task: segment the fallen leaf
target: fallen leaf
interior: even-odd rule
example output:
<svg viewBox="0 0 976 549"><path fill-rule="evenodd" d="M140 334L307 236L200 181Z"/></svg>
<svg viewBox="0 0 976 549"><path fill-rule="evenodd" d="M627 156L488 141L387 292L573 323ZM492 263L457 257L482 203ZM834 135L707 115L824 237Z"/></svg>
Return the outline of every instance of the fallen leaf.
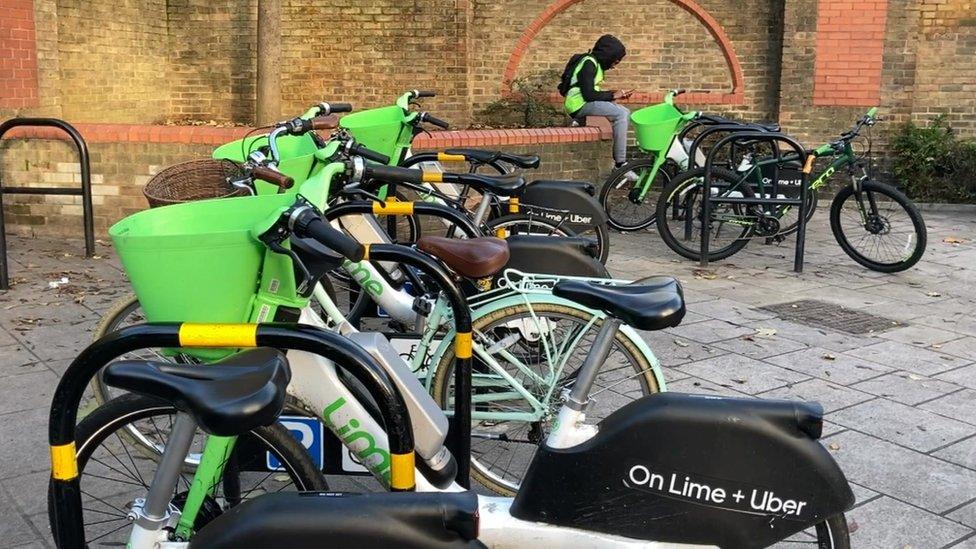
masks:
<svg viewBox="0 0 976 549"><path fill-rule="evenodd" d="M965 240L957 237L952 236L948 236L943 239L944 244L945 243L952 244L960 244L965 242Z"/></svg>
<svg viewBox="0 0 976 549"><path fill-rule="evenodd" d="M921 376L919 376L915 374L909 374L908 377L908 379L915 381L921 380L925 379Z"/></svg>
<svg viewBox="0 0 976 549"><path fill-rule="evenodd" d="M770 328L757 328L756 331L756 335L763 337L771 337L777 334L777 330Z"/></svg>
<svg viewBox="0 0 976 549"><path fill-rule="evenodd" d="M690 346L685 342L681 340L676 339L675 338L674 343L680 347L686 347Z"/></svg>
<svg viewBox="0 0 976 549"><path fill-rule="evenodd" d="M754 337L750 336L751 335L746 335L747 336L743 336L741 339L746 341L753 342L755 341Z"/></svg>
<svg viewBox="0 0 976 549"><path fill-rule="evenodd" d="M733 381L740 384L744 384L748 381L746 379L736 378L732 378L732 382Z"/></svg>
<svg viewBox="0 0 976 549"><path fill-rule="evenodd" d="M853 533L857 531L859 527L859 525L855 520L851 519L852 520L848 520L848 533L852 534Z"/></svg>
<svg viewBox="0 0 976 549"><path fill-rule="evenodd" d="M938 292L928 292L926 295L930 297L939 297L942 295Z"/></svg>
<svg viewBox="0 0 976 549"><path fill-rule="evenodd" d="M832 354L826 353L828 354L825 354L821 357L825 360L832 361L836 360L836 356Z"/></svg>
<svg viewBox="0 0 976 549"><path fill-rule="evenodd" d="M698 279L713 280L717 278L717 274L711 271L707 271L702 269L694 269L693 274L697 280Z"/></svg>
<svg viewBox="0 0 976 549"><path fill-rule="evenodd" d="M830 450L837 451L841 448L839 444L835 442L830 444L829 443L828 447Z"/></svg>

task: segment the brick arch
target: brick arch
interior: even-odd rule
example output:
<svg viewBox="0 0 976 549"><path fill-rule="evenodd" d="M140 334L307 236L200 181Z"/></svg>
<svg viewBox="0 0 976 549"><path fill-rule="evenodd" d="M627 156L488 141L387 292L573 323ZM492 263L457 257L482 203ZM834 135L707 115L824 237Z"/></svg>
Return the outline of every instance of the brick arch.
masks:
<svg viewBox="0 0 976 549"><path fill-rule="evenodd" d="M743 85L743 71L728 36L718 22L703 8L693 0L669 0L693 16L705 27L721 49L732 79L732 90L727 93L702 92L688 93L681 96L682 102L696 104L744 104ZM515 78L520 64L531 43L543 28L558 15L570 7L585 0L555 0L527 27L516 43L503 74L502 95L506 96L511 94L511 83ZM662 101L663 93L636 92L626 103L647 104ZM557 93L552 99L562 101Z"/></svg>

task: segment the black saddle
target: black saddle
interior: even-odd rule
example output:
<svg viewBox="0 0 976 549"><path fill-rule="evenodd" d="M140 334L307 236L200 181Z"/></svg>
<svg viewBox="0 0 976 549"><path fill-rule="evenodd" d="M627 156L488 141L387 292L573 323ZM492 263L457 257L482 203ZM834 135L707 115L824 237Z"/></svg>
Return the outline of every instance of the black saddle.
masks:
<svg viewBox="0 0 976 549"><path fill-rule="evenodd" d="M449 149L444 152L453 155L462 155L477 162L486 164L495 161L501 161L523 169L537 169L540 163L540 157L537 155L519 155L501 152L475 149L465 149Z"/></svg>
<svg viewBox="0 0 976 549"><path fill-rule="evenodd" d="M672 277L651 277L627 285L613 286L584 281L566 280L558 282L553 288L553 294L591 308L600 310L636 328L644 330L657 330L677 326L686 312L681 285Z"/></svg>
<svg viewBox="0 0 976 549"><path fill-rule="evenodd" d="M469 549L486 547L478 541L478 498L474 492L448 493L392 493L342 494L309 492L305 493L277 493L251 499L227 511L199 531L190 544L190 548L222 549L241 548L313 547L328 543L331 547L365 549Z"/></svg>
<svg viewBox="0 0 976 549"><path fill-rule="evenodd" d="M285 401L286 389L290 379L290 370L285 356L279 351L269 348L259 348L238 353L212 364L188 365L142 360L126 360L111 364L104 370L104 380L107 384L132 392L159 398L172 403L180 410L193 416L203 430L214 435L231 436L245 433L257 427L272 424L281 412Z"/></svg>
<svg viewBox="0 0 976 549"><path fill-rule="evenodd" d="M505 175L492 176L474 173L456 174L460 183L469 186L483 194L490 193L505 197L520 195L526 186L526 180L521 175L516 173Z"/></svg>

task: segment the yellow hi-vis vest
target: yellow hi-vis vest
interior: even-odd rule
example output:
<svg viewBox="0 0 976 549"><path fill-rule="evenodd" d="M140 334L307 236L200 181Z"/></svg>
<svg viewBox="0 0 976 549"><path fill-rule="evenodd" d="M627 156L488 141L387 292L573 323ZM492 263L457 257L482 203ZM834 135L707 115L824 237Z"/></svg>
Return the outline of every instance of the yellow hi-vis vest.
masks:
<svg viewBox="0 0 976 549"><path fill-rule="evenodd" d="M592 61L596 67L597 72L594 81L594 89L601 92L600 85L604 78L603 70L599 62L593 56L587 55L582 58L577 65L573 73L570 84L570 88L565 97L564 107L568 115L572 115L582 108L586 102L578 85L577 79L579 71L582 69L584 62Z"/></svg>

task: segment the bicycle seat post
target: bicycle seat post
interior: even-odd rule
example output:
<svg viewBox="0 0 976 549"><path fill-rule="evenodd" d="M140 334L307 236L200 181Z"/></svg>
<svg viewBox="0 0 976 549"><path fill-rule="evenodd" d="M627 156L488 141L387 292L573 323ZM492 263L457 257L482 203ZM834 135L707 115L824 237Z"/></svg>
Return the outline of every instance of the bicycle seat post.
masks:
<svg viewBox="0 0 976 549"><path fill-rule="evenodd" d="M617 332L622 324L620 319L608 316L604 321L602 326L592 345L589 353L580 368L575 382L565 404L570 408L580 412L584 411L589 401L590 390L602 365L610 354L612 345Z"/></svg>
<svg viewBox="0 0 976 549"><path fill-rule="evenodd" d="M172 518L169 505L183 468L184 461L192 445L197 426L196 422L192 416L184 412L178 412L172 429L145 500L141 505L136 501L128 516L143 530L155 532L168 523Z"/></svg>

